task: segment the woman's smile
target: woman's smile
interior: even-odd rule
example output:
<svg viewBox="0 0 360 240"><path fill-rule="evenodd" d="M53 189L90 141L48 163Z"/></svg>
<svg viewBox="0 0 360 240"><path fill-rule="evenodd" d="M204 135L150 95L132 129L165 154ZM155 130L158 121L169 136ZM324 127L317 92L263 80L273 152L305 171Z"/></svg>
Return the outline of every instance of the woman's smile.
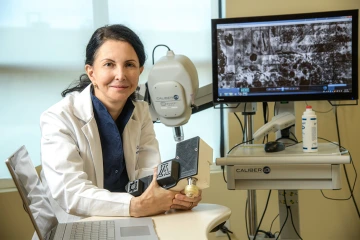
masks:
<svg viewBox="0 0 360 240"><path fill-rule="evenodd" d="M122 85L120 86L110 86L110 88L113 88L117 90L125 90L129 88L129 86Z"/></svg>

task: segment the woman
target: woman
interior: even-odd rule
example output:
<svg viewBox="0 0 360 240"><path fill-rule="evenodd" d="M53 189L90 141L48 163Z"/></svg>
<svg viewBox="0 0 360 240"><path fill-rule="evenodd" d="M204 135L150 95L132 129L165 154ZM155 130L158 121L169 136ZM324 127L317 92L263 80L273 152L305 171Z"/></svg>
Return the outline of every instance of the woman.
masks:
<svg viewBox="0 0 360 240"><path fill-rule="evenodd" d="M134 94L140 75L143 71L145 59L144 47L138 36L130 29L122 25L111 25L97 29L92 36L86 48L85 74L81 76L78 85L63 91L63 99L43 113L40 120L42 134L41 145L43 174L43 182L47 187L49 196L55 211L60 222L69 221L69 214L80 216L132 216L136 217L147 216L162 213L172 208L177 209L191 209L201 200L201 196L193 199L187 198L184 194L163 189L156 183L156 167L160 162L160 156L147 103L134 100ZM153 181L144 193L140 197L135 197L125 192L125 186L128 182L153 174Z"/></svg>

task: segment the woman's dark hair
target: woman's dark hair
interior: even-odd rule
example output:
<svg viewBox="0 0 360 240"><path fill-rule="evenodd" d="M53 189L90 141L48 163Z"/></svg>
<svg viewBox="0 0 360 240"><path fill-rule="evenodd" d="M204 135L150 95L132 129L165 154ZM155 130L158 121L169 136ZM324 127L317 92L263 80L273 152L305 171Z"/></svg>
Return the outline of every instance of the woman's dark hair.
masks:
<svg viewBox="0 0 360 240"><path fill-rule="evenodd" d="M140 67L144 65L146 58L144 47L140 39L137 34L127 27L118 23L113 25L108 25L97 29L93 34L87 45L86 50L86 56L85 65L93 65L96 53L101 46L109 39L128 42L134 49L139 59ZM91 82L87 75L88 74L82 74L79 79L73 83L66 89L60 94L64 97L68 93L76 91L80 92L90 84ZM134 100L135 98L135 92L129 97Z"/></svg>

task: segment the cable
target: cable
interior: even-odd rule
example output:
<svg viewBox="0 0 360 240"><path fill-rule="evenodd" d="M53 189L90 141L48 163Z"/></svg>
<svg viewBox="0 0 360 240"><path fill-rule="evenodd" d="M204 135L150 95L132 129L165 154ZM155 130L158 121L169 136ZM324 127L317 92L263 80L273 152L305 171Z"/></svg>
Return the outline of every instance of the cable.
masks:
<svg viewBox="0 0 360 240"><path fill-rule="evenodd" d="M349 188L353 202L358 214L358 215L360 219L360 213L359 209L357 205L357 203L353 194L353 190L351 190L351 187L348 175L347 170L344 164L343 167L345 173L347 184ZM336 125L338 140L339 144L339 148L341 145L341 141L339 127L338 122L337 105L335 108L335 113Z"/></svg>
<svg viewBox="0 0 360 240"><path fill-rule="evenodd" d="M294 138L296 141L297 143L298 141L298 140L293 132L290 131L290 133Z"/></svg>
<svg viewBox="0 0 360 240"><path fill-rule="evenodd" d="M259 230L259 232L261 232L265 234L267 236L269 237L267 238L273 238L274 236L270 233L263 230Z"/></svg>
<svg viewBox="0 0 360 240"><path fill-rule="evenodd" d="M225 148L224 143L225 134L223 133L225 132L224 127L224 113L223 104L220 104L220 156L223 157L224 157ZM222 167L223 169L223 166Z"/></svg>
<svg viewBox="0 0 360 240"><path fill-rule="evenodd" d="M264 126L268 121L269 113L268 108L268 104L267 102L263 102L263 110ZM268 133L267 135L263 137L263 145L265 142L265 138L268 143Z"/></svg>
<svg viewBox="0 0 360 240"><path fill-rule="evenodd" d="M351 106L358 105L358 100L355 100L355 103L351 104L333 104L329 99L328 103L329 101L330 105L335 106Z"/></svg>
<svg viewBox="0 0 360 240"><path fill-rule="evenodd" d="M229 154L232 150L238 146L249 142L254 140L255 139L251 139L245 142L242 142L237 144L230 149L227 154Z"/></svg>
<svg viewBox="0 0 360 240"><path fill-rule="evenodd" d="M360 212L353 194L353 190L354 191L357 179L357 172L354 163L353 164L351 153L345 148L340 145L340 139L339 140L339 144L333 142L324 138L318 137L320 139L324 140L333 144L339 146L340 152L342 148L343 149L347 150L350 157L350 161L353 167L355 173L355 177L352 189L351 187L347 172L345 165L343 165L343 167L348 185L350 192L350 196L347 198L332 198L325 196L323 190L320 190L324 198L331 200L348 200L352 198L356 209L359 217L360 219ZM338 132L338 138L340 138L340 136ZM335 109L335 114L337 114L337 112ZM337 126L338 128L338 124L336 124Z"/></svg>
<svg viewBox="0 0 360 240"><path fill-rule="evenodd" d="M289 212L287 207L286 209L286 213L287 211L286 217L282 226L281 227L278 237L275 239L278 240L279 236L280 236L283 229L287 221L289 213L288 215ZM285 190L282 192L284 192L285 204L286 202Z"/></svg>
<svg viewBox="0 0 360 240"><path fill-rule="evenodd" d="M244 141L244 128L242 123L240 119L236 113L234 112L235 117L236 117L240 124L243 137L242 141Z"/></svg>
<svg viewBox="0 0 360 240"><path fill-rule="evenodd" d="M284 140L284 139L293 141L294 142L297 144L299 142L296 140L291 138L285 137L282 137L278 138L274 141Z"/></svg>
<svg viewBox="0 0 360 240"><path fill-rule="evenodd" d="M224 143L225 134L223 133L225 132L224 127L224 113L223 104L220 104L220 141L219 145L220 143L219 149L220 147L220 157L224 157L225 148ZM222 171L223 169L223 175L224 173L224 167L226 166L221 166ZM225 176L224 178L224 179L226 183Z"/></svg>
<svg viewBox="0 0 360 240"><path fill-rule="evenodd" d="M267 117L268 107L268 103L266 102L264 102L262 103L263 107L263 112L264 124L268 123L267 122Z"/></svg>
<svg viewBox="0 0 360 240"><path fill-rule="evenodd" d="M221 166L222 168L223 174L223 178L226 184L227 182L226 178L225 180L225 175L224 170L225 172L224 167L225 166Z"/></svg>
<svg viewBox="0 0 360 240"><path fill-rule="evenodd" d="M224 103L227 107L227 109L237 109L241 103L239 103L235 106L230 106L228 105L230 104Z"/></svg>
<svg viewBox="0 0 360 240"><path fill-rule="evenodd" d="M325 196L323 190L320 190L324 198L331 200L349 200L352 196L352 194L351 194L354 190L356 184L357 178L357 174L356 169L354 165L353 160L351 163L353 167L355 174L355 178L352 189L350 191L350 196L346 198L332 198Z"/></svg>
<svg viewBox="0 0 360 240"><path fill-rule="evenodd" d="M341 141L339 129L338 122L337 108L336 105L334 111L335 109L335 115L336 125L337 135L338 139L339 147L341 146Z"/></svg>
<svg viewBox="0 0 360 240"><path fill-rule="evenodd" d="M157 45L156 45L153 50L152 53L152 63L154 66L154 53L156 48L160 46L163 46L167 48L169 52L170 50L170 49L167 45L161 44Z"/></svg>
<svg viewBox="0 0 360 240"><path fill-rule="evenodd" d="M284 196L285 204L287 211L287 215L289 211L290 213L290 215L293 228L298 237L302 240L302 239L298 232L297 231L297 230L294 224L292 214L291 207L287 205L286 195L286 191L284 189Z"/></svg>
<svg viewBox="0 0 360 240"><path fill-rule="evenodd" d="M233 234L233 232L228 229L224 224L220 229L220 231L227 235L228 239L231 240L231 238L229 234L229 233Z"/></svg>
<svg viewBox="0 0 360 240"><path fill-rule="evenodd" d="M248 239L249 240L250 240L249 232L248 227L248 223L247 219L248 219L247 215L248 205L248 198L246 199L245 212L245 217L246 231Z"/></svg>
<svg viewBox="0 0 360 240"><path fill-rule="evenodd" d="M354 191L357 180L357 172L354 164L352 160L352 157L350 151L347 150L347 154L348 153L350 157L350 161L352 165L354 170L355 176L354 182L352 188L350 188L350 191L352 192ZM346 198L337 198L339 199L334 198L330 198L324 195L323 190L320 190L324 198L331 200L349 200L351 197L351 193L350 196ZM345 149L345 148L336 143L333 142L324 138L318 137L320 139L324 140L340 147L340 148Z"/></svg>
<svg viewBox="0 0 360 240"><path fill-rule="evenodd" d="M254 240L256 240L257 235L259 231L261 225L264 217L267 210L268 205L270 198L272 190L269 190L268 196L264 211L263 212L261 219L255 233L255 235L253 239Z"/></svg>
<svg viewBox="0 0 360 240"><path fill-rule="evenodd" d="M279 234L277 238L275 239L278 240L279 236L280 236L283 229L287 221L288 217L288 208L287 210L287 214L284 222L279 232Z"/></svg>
<svg viewBox="0 0 360 240"><path fill-rule="evenodd" d="M269 232L271 232L272 227L274 222L277 218L279 215L278 213L277 215L273 220L271 224ZM275 234L275 233L274 232L274 234Z"/></svg>
<svg viewBox="0 0 360 240"><path fill-rule="evenodd" d="M290 215L293 228L297 235L301 240L303 240L297 231L296 227L295 227L292 215L291 207L289 206L287 206L288 210L290 211Z"/></svg>
<svg viewBox="0 0 360 240"><path fill-rule="evenodd" d="M285 148L289 147L302 143L302 141L296 143L286 146L285 147Z"/></svg>
<svg viewBox="0 0 360 240"><path fill-rule="evenodd" d="M313 109L314 112L317 113L327 113L333 110L333 108L330 109L326 111L318 111ZM305 100L306 106L308 106L307 100L306 102ZM329 101L328 102L331 104Z"/></svg>
<svg viewBox="0 0 360 240"><path fill-rule="evenodd" d="M350 190L351 195L353 202L358 214L359 219L360 218L360 214L359 207L358 209L357 203L353 194L353 191L351 191L351 187L348 175L347 170L344 164L343 167L345 173L347 184ZM336 125L338 138L339 146L341 146L341 141L339 129L338 120L337 107L335 107L335 113Z"/></svg>

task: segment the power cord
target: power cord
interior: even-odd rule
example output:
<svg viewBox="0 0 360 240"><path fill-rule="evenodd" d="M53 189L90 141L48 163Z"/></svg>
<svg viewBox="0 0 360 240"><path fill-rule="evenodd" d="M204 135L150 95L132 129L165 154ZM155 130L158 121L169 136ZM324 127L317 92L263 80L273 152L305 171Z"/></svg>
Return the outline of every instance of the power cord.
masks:
<svg viewBox="0 0 360 240"><path fill-rule="evenodd" d="M253 138L249 140L244 142L239 143L234 146L229 150L227 154L228 154L235 148L243 144L253 141L254 139Z"/></svg>
<svg viewBox="0 0 360 240"><path fill-rule="evenodd" d="M231 240L230 234L229 233L233 234L233 232L228 229L224 224L219 230L225 234L226 234L229 240Z"/></svg>
<svg viewBox="0 0 360 240"><path fill-rule="evenodd" d="M278 238L279 238L284 227L288 219L289 212L287 207L286 209L287 211L285 212L287 212L285 220L283 224L280 229L278 237L275 239L278 240ZM286 204L286 200L285 191L284 189L284 194L285 202Z"/></svg>
<svg viewBox="0 0 360 240"><path fill-rule="evenodd" d="M290 212L290 216L293 228L299 238L302 240L302 239L297 230L294 224L293 218L292 214L291 207L287 205L287 207Z"/></svg>
<svg viewBox="0 0 360 240"><path fill-rule="evenodd" d="M278 138L274 141L284 140L288 140L293 141L296 145L298 142L298 141L289 137L282 137Z"/></svg>
<svg viewBox="0 0 360 240"><path fill-rule="evenodd" d="M269 114L269 110L268 103L266 102L261 103L263 104L263 111L264 125L268 122ZM265 138L267 143L268 141L268 133L265 137L264 135L263 141L263 145L265 142Z"/></svg>
<svg viewBox="0 0 360 240"><path fill-rule="evenodd" d="M242 137L242 141L244 141L244 128L242 123L240 119L236 113L234 111L234 114L240 124L243 138Z"/></svg>
<svg viewBox="0 0 360 240"><path fill-rule="evenodd" d="M160 46L166 47L168 50L169 52L170 50L170 49L167 45L161 44L157 45L156 45L153 50L152 53L152 63L154 66L154 53L156 48Z"/></svg>
<svg viewBox="0 0 360 240"><path fill-rule="evenodd" d="M272 233L264 231L265 230L259 230L259 232L261 232L265 234L268 238L274 238L275 237Z"/></svg>
<svg viewBox="0 0 360 240"><path fill-rule="evenodd" d="M351 196L352 199L355 207L357 211L359 217L360 219L360 213L359 209L357 205L357 203L353 194L353 191L351 191L351 187L349 179L345 165L343 165L343 168L345 173L347 184L349 188ZM339 128L338 121L337 106L335 106L335 112L336 126L338 139L339 145L340 148L341 146L341 141ZM355 167L354 164L353 166Z"/></svg>
<svg viewBox="0 0 360 240"><path fill-rule="evenodd" d="M299 141L296 143L285 146L285 148L289 147L302 143L302 141Z"/></svg>
<svg viewBox="0 0 360 240"><path fill-rule="evenodd" d="M275 218L273 220L270 226L270 228L269 232L271 232L274 221L278 218L276 217L279 217L279 214L277 214ZM274 232L274 234L275 234L275 233Z"/></svg>
<svg viewBox="0 0 360 240"><path fill-rule="evenodd" d="M149 103L150 106L151 102L151 98L149 92L148 84L147 82L145 83L146 87L144 99L146 101ZM169 52L170 50L170 48L166 45L162 44L158 44L160 45L156 45L153 49L152 54L152 63L154 66L154 53L156 48L160 46L166 47L168 50ZM160 123L160 121L153 121L153 124L158 123Z"/></svg>
<svg viewBox="0 0 360 240"><path fill-rule="evenodd" d="M353 161L352 158L350 151L343 147L339 144L333 142L324 138L318 137L320 139L324 140L340 147L340 149L345 150L346 150L350 157L350 161L353 167L355 175L355 180L354 178L353 187L349 186L350 194L350 196L346 198L332 198L325 196L325 195L323 191L324 190L320 190L324 198L331 200L340 200L338 201L345 200L350 200L353 196L353 191L354 191L357 180L357 172ZM359 210L356 203L355 206L358 212L359 217L360 219ZM346 176L348 179L348 176L346 172Z"/></svg>
<svg viewBox="0 0 360 240"><path fill-rule="evenodd" d="M267 234L267 232L260 230L259 230L262 223L264 217L267 210L267 209L269 202L272 190L269 190L269 191L265 207L260 221L255 233L255 235L253 239L254 240L256 240L258 232L260 231L263 232Z"/></svg>
<svg viewBox="0 0 360 240"><path fill-rule="evenodd" d="M323 190L320 190L324 198L331 200L348 200L352 198L355 207L358 215L360 219L360 212L355 198L353 194L353 193L357 179L357 172L351 156L350 151L346 150L346 148L342 147L341 144L341 140L338 121L337 107L340 106L349 106L358 105L358 101L356 101L356 104L342 104L340 105L334 104L330 101L328 101L332 108L324 112L318 111L313 110L318 113L327 113L333 110L334 110L335 118L336 122L336 126L338 141L339 145L329 140L323 138L317 137L320 139L327 141L336 145L339 146L340 152L342 148L343 149L347 151L348 151L350 157L350 161L353 167L355 173L355 177L352 189L351 186L345 164L344 163L343 168L345 175L348 187L350 191L350 196L347 198L338 198L338 199L325 196ZM306 105L308 105L306 101Z"/></svg>
<svg viewBox="0 0 360 240"><path fill-rule="evenodd" d="M287 214L284 222L279 232L278 231L273 234L271 232L272 227L275 220L279 215L279 214L274 218L271 224L269 232L267 232L261 231L263 232L270 238L275 238L277 232L279 233L277 237L276 236L276 240L279 238L284 227L285 226L288 219L289 213L290 211L290 216L293 228L298 237L302 240L302 239L297 230L294 223L292 215L291 207L288 205L287 204L286 196L286 192L287 191L283 190L285 206L286 208L286 212ZM260 226L262 219L261 220L259 226ZM254 239L254 240L256 239L256 235Z"/></svg>
<svg viewBox="0 0 360 240"><path fill-rule="evenodd" d="M290 132L290 133L294 138L296 141L297 143L298 141L298 140L293 132Z"/></svg>
<svg viewBox="0 0 360 240"><path fill-rule="evenodd" d="M314 109L312 110L316 113L328 113L332 111L333 110L333 106L331 109L324 111L319 111ZM307 101L306 100L305 103L307 107L308 105ZM330 103L332 102L328 101L330 105L332 104Z"/></svg>
<svg viewBox="0 0 360 240"><path fill-rule="evenodd" d="M291 208L288 204L287 206L286 193L286 192L287 191L283 190L284 196L285 205L287 210L287 215L288 217L288 212L290 212L290 216L292 225L294 230L298 237L302 240L302 239L297 230L294 224L292 213ZM285 225L287 218L284 223L284 225ZM279 237L281 232L280 230Z"/></svg>

